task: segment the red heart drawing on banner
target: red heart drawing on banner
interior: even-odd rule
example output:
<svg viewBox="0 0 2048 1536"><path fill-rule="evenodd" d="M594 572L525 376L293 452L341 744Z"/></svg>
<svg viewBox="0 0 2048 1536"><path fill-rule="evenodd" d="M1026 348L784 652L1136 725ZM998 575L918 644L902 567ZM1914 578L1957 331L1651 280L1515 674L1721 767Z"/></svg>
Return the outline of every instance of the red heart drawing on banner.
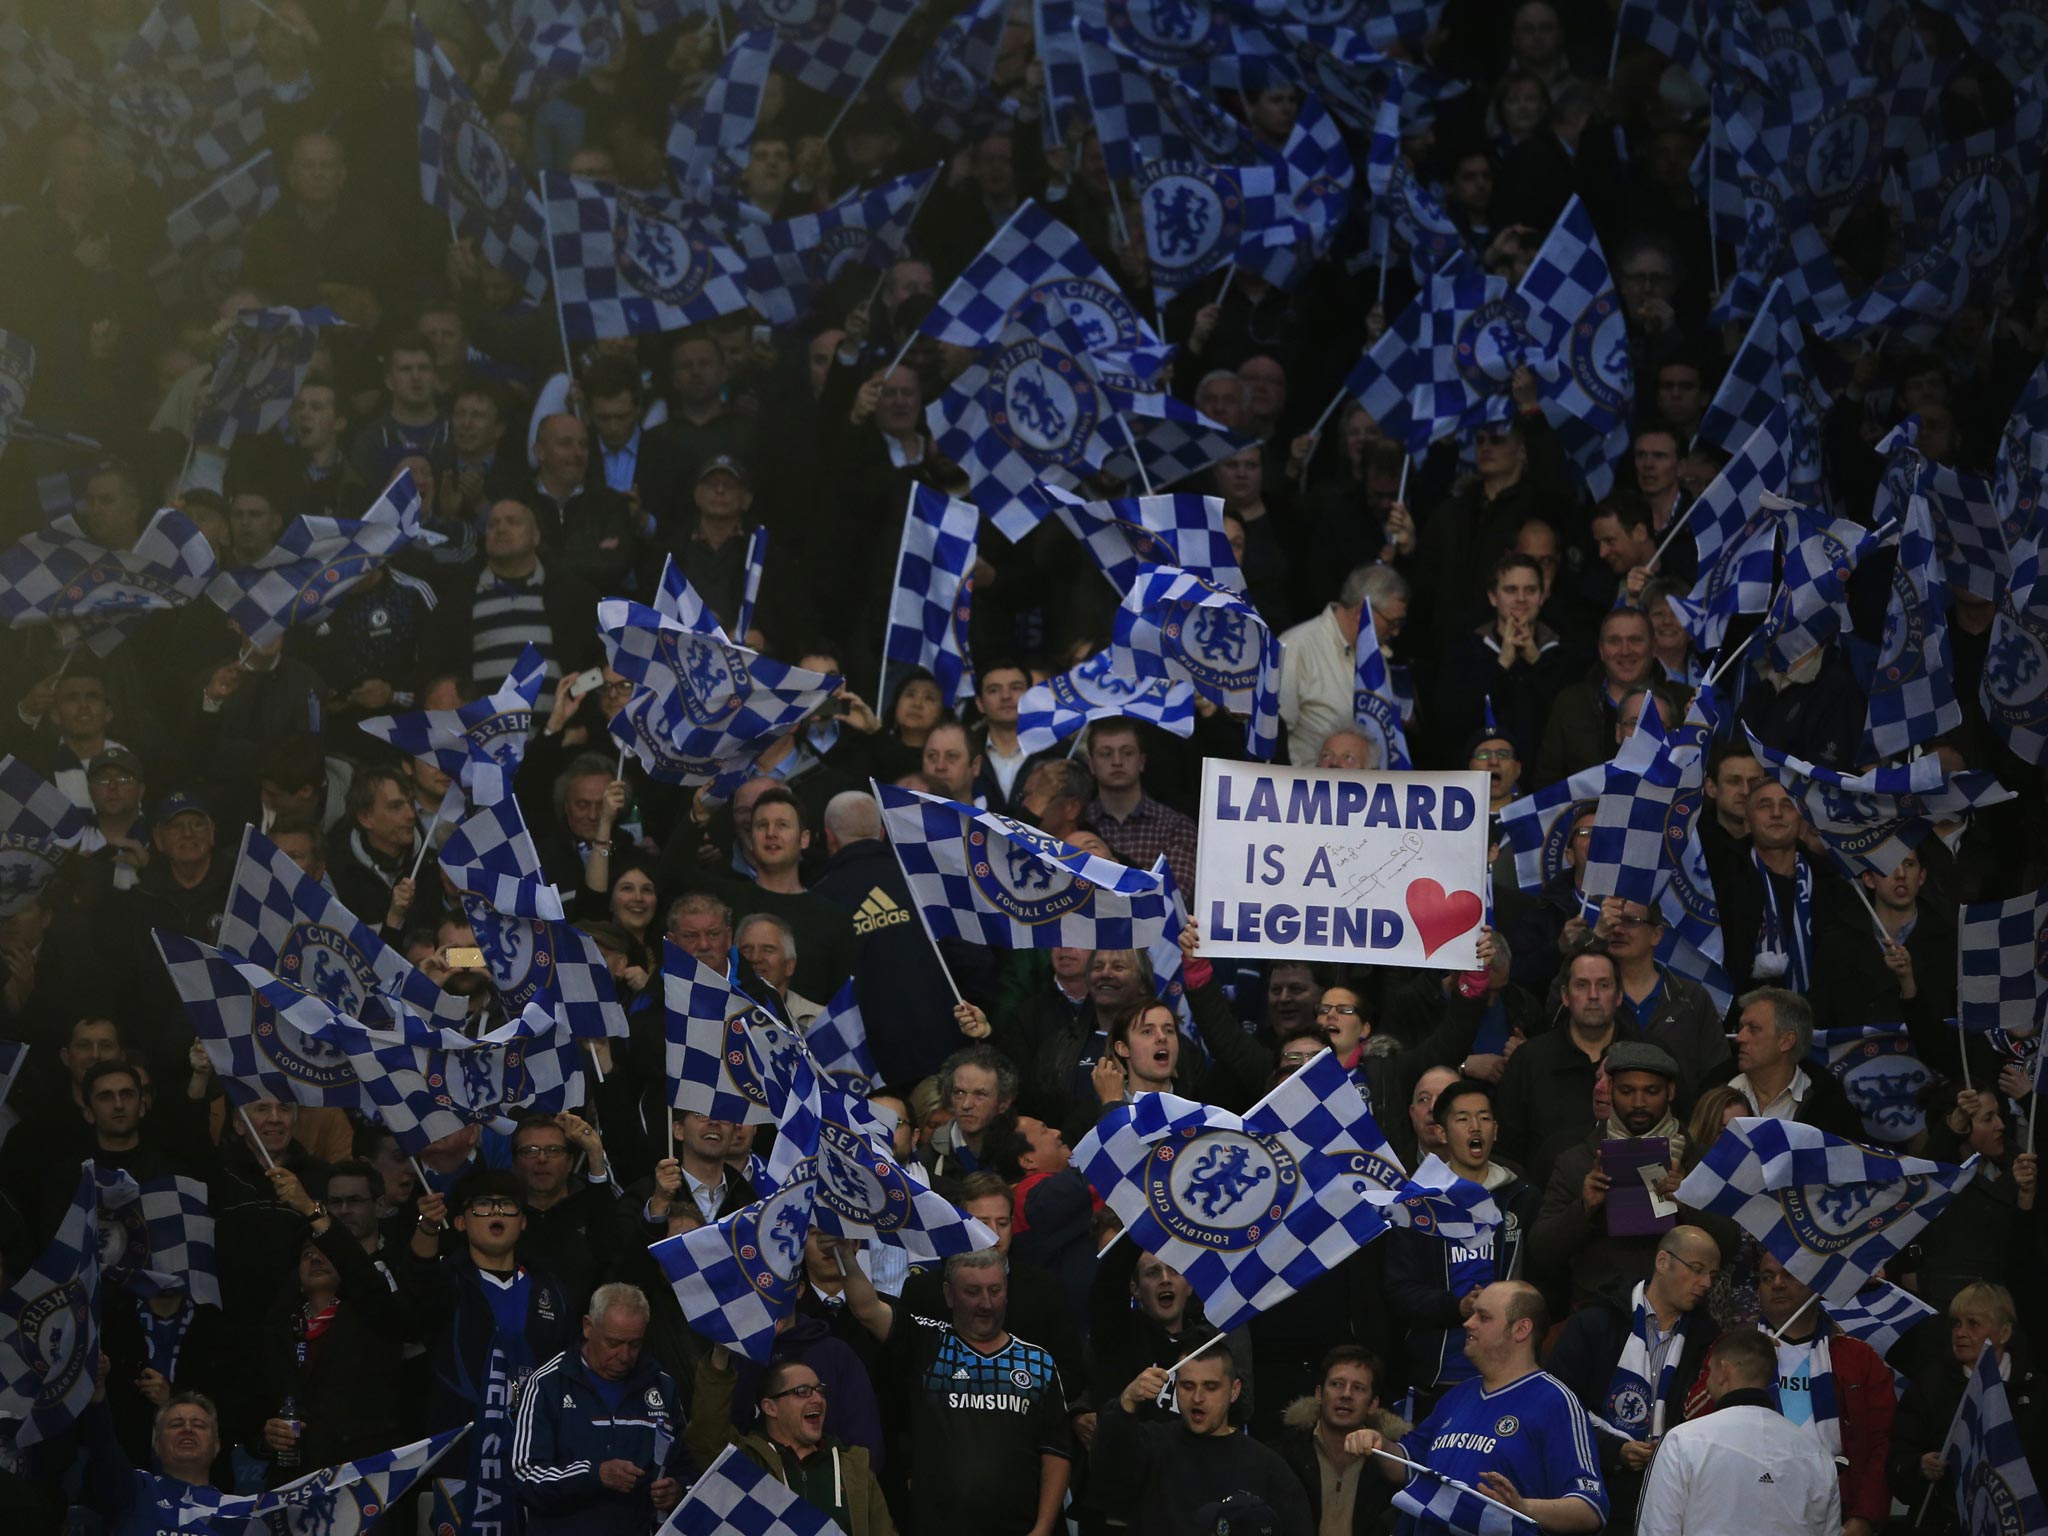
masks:
<svg viewBox="0 0 2048 1536"><path fill-rule="evenodd" d="M1413 881L1407 886L1404 899L1407 910L1424 944L1425 957L1481 922L1484 903L1476 893L1463 891L1447 894L1435 879L1424 878Z"/></svg>

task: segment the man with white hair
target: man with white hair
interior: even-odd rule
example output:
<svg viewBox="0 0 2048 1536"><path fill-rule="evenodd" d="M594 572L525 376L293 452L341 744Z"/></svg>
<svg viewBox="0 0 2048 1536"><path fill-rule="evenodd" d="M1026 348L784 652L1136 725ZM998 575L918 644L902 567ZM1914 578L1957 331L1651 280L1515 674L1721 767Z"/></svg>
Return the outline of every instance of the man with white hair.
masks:
<svg viewBox="0 0 2048 1536"><path fill-rule="evenodd" d="M89 1459L82 1482L82 1502L100 1516L108 1531L127 1531L177 1525L176 1512L198 1488L212 1492L212 1467L221 1450L218 1411L211 1400L198 1392L175 1392L167 1397L155 1415L150 1441L160 1473L132 1467L121 1449L106 1399L107 1384L103 1371L93 1402L79 1423ZM17 1521L30 1514L29 1509L14 1507Z"/></svg>
<svg viewBox="0 0 2048 1536"><path fill-rule="evenodd" d="M575 1532L582 1536L640 1536L678 1504L683 1486L673 1470L684 1460L677 1445L676 1384L642 1348L650 1311L646 1296L635 1286L613 1282L594 1291L582 1327L582 1345L560 1353L533 1372L521 1391L512 1447L513 1473L525 1511L528 1536Z"/></svg>
<svg viewBox="0 0 2048 1536"><path fill-rule="evenodd" d="M779 997L791 1022L805 1030L823 1010L823 1006L795 991L791 985L798 963L796 933L784 919L772 913L754 913L739 922L734 939L743 959Z"/></svg>
<svg viewBox="0 0 2048 1536"><path fill-rule="evenodd" d="M1386 652L1404 624L1409 605L1406 579L1389 566L1367 564L1352 571L1345 579L1336 602L1327 605L1319 615L1283 633L1279 710L1288 731L1289 763L1302 767L1315 765L1325 737L1354 719L1353 701L1356 688L1356 643L1362 616L1369 611L1380 648Z"/></svg>

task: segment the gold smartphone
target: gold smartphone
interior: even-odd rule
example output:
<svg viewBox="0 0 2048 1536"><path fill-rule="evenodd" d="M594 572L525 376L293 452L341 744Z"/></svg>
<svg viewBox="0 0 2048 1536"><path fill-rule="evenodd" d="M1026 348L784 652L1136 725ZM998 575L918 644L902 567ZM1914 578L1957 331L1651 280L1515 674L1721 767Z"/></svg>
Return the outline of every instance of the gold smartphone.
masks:
<svg viewBox="0 0 2048 1536"><path fill-rule="evenodd" d="M442 961L450 969L486 969L486 963L480 949L476 947L450 947L443 951Z"/></svg>

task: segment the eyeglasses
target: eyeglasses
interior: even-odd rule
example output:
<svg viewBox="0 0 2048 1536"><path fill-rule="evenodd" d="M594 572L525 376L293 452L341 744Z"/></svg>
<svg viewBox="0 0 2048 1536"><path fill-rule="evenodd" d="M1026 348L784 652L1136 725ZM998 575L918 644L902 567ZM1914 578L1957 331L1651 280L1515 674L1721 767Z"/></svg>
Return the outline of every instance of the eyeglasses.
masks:
<svg viewBox="0 0 2048 1536"><path fill-rule="evenodd" d="M1345 1017L1357 1017L1361 1010L1355 1005L1320 1002L1316 1008L1317 1015L1334 1014Z"/></svg>
<svg viewBox="0 0 2048 1536"><path fill-rule="evenodd" d="M803 1383L785 1390L767 1395L769 1400L791 1397L804 1401L825 1395L828 1390L823 1382Z"/></svg>
<svg viewBox="0 0 2048 1536"><path fill-rule="evenodd" d="M1625 914L1616 915L1612 920L1617 926L1626 927L1641 927L1653 925L1656 920L1651 917Z"/></svg>
<svg viewBox="0 0 2048 1536"><path fill-rule="evenodd" d="M1668 1255L1677 1263L1698 1277L1712 1280L1718 1276L1718 1269L1699 1262L1687 1260L1675 1253Z"/></svg>
<svg viewBox="0 0 2048 1536"><path fill-rule="evenodd" d="M140 782L136 775L123 770L112 770L93 775L90 780L91 783L129 786Z"/></svg>
<svg viewBox="0 0 2048 1536"><path fill-rule="evenodd" d="M516 1156L527 1159L541 1159L564 1158L568 1156L567 1146L545 1145L530 1145L517 1149Z"/></svg>
<svg viewBox="0 0 2048 1536"><path fill-rule="evenodd" d="M520 1204L507 1198L473 1203L466 1208L466 1214L473 1217L514 1216L520 1214Z"/></svg>
<svg viewBox="0 0 2048 1536"><path fill-rule="evenodd" d="M1475 763L1505 762L1514 761L1515 753L1512 748L1478 749L1471 755L1471 761Z"/></svg>

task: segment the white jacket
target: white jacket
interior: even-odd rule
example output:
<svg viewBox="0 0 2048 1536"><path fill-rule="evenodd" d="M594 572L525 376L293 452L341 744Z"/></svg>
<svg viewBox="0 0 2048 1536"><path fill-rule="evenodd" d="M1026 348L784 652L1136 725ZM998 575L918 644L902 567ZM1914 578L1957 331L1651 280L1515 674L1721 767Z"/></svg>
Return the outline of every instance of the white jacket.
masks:
<svg viewBox="0 0 2048 1536"><path fill-rule="evenodd" d="M1332 604L1315 617L1282 633L1279 712L1289 731L1288 755L1292 766L1314 766L1325 738L1338 728L1353 724L1353 702L1357 664L1354 646L1345 643Z"/></svg>
<svg viewBox="0 0 2048 1536"><path fill-rule="evenodd" d="M1836 1466L1810 1436L1791 1432L1783 1415L1766 1406L1731 1405L1675 1427L1663 1437L1650 1467L1638 1513L1637 1536L1840 1536L1842 1521Z"/></svg>

